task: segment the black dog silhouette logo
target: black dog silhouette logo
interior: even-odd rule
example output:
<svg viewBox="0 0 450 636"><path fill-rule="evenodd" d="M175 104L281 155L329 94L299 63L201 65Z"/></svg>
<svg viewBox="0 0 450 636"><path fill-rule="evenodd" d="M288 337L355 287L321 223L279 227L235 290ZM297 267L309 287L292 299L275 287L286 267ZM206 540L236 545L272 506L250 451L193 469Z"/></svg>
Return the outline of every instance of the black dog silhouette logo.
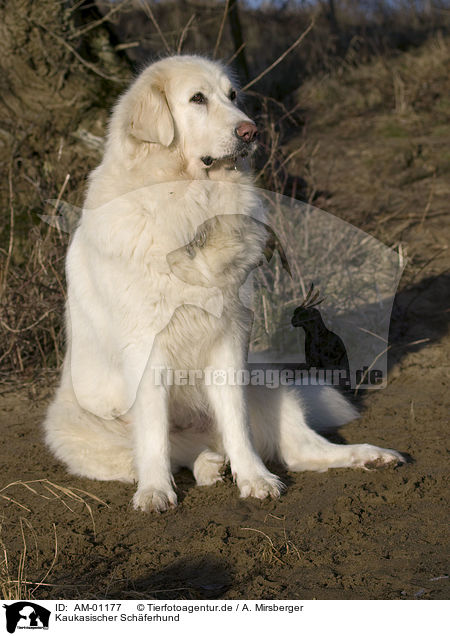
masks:
<svg viewBox="0 0 450 636"><path fill-rule="evenodd" d="M8 633L13 634L18 629L48 629L50 616L51 612L45 608L35 603L27 601L22 601L3 606L6 612L6 628Z"/></svg>

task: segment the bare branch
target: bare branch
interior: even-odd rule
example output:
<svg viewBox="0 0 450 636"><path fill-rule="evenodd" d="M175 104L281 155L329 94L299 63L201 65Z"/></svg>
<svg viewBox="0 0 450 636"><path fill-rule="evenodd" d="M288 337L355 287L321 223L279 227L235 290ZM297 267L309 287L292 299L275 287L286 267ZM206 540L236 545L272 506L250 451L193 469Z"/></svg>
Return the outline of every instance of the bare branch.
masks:
<svg viewBox="0 0 450 636"><path fill-rule="evenodd" d="M168 54L172 54L173 53L172 49L168 43L157 21L149 4L146 0L140 0L140 3L144 11L151 20L157 31L165 47Z"/></svg>
<svg viewBox="0 0 450 636"><path fill-rule="evenodd" d="M70 175L71 174L67 173L65 179L61 188L59 192L52 212L52 216L57 214L59 209L59 204L66 187L70 179ZM60 238L62 237L61 232L59 225L57 225L58 234ZM47 237L49 234L52 226L49 225L49 228L47 232Z"/></svg>
<svg viewBox="0 0 450 636"><path fill-rule="evenodd" d="M1 283L2 283L2 287L0 297L2 296L6 288L6 285L9 267L11 260L14 242L14 219L15 215L14 212L13 197L12 174L12 162L11 160L8 172L9 196L10 218L10 228L9 243L6 261Z"/></svg>
<svg viewBox="0 0 450 636"><path fill-rule="evenodd" d="M223 31L227 16L228 15L229 7L230 0L226 0L223 14L219 30L217 37L215 46L213 54L213 58L215 59L222 39Z"/></svg>
<svg viewBox="0 0 450 636"><path fill-rule="evenodd" d="M106 13L103 17L97 20L92 22L83 28L77 30L72 34L67 38L71 40L81 36L105 22L109 20L113 15L121 10L128 1L129 0L123 0L120 2Z"/></svg>
<svg viewBox="0 0 450 636"><path fill-rule="evenodd" d="M283 54L278 57L274 62L246 85L242 88L243 92L252 86L261 79L278 65L291 51L299 45L312 29L315 23L315 19L313 19L310 24L307 28L288 49L285 50Z"/></svg>
<svg viewBox="0 0 450 636"><path fill-rule="evenodd" d="M123 83L126 81L113 76L108 75L102 71L95 65L83 58L66 40L47 28L42 24L39 23L39 26L67 48L76 58L79 62L85 66L90 70L101 77L110 81L118 83Z"/></svg>
<svg viewBox="0 0 450 636"><path fill-rule="evenodd" d="M196 16L194 12L191 16L183 29L183 30L179 39L179 40L177 48L177 54L181 54L182 46L183 44L190 27Z"/></svg>
<svg viewBox="0 0 450 636"><path fill-rule="evenodd" d="M12 333L17 334L27 331L31 329L37 325L43 320L52 312L56 311L56 308L51 308L43 314L35 321L31 324L25 327L17 329L13 328L8 325L0 318L0 324L3 328Z"/></svg>
<svg viewBox="0 0 450 636"><path fill-rule="evenodd" d="M234 60L246 46L246 43L243 43L233 54L226 62L226 66L230 65Z"/></svg>

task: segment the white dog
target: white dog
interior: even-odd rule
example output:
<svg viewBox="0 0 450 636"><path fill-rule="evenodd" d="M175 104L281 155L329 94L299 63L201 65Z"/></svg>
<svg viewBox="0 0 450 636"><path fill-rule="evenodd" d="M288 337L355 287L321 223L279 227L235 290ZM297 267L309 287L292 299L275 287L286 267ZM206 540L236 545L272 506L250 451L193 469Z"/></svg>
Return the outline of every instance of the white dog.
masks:
<svg viewBox="0 0 450 636"><path fill-rule="evenodd" d="M338 426L358 415L339 393L328 387L270 389L204 382L176 386L157 379L156 369L245 369L250 317L237 295L247 273L259 263L267 236L262 224L241 224L242 215L260 216L257 199L244 159L255 147L256 126L237 106L237 90L226 70L219 64L193 55L164 58L145 69L119 100L112 115L103 162L91 175L82 218L68 252L67 352L60 385L45 422L46 442L72 473L96 479L139 482L133 501L136 509L162 511L177 503L172 473L181 466L191 468L198 485L209 485L221 479L221 468L228 461L242 497L278 496L283 488L279 479L267 469L262 460L277 460L293 471L308 470L324 471L332 467L353 467L404 461L398 452L364 444L335 446L306 425L305 416L314 428ZM212 228L204 225L207 220L220 215ZM231 213L230 223L220 221Z"/></svg>

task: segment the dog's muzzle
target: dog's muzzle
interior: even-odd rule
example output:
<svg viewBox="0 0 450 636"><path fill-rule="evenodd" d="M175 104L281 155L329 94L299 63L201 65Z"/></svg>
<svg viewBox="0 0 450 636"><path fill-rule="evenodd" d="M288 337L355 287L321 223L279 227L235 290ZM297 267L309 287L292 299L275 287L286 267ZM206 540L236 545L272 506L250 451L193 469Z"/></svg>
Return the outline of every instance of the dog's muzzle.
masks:
<svg viewBox="0 0 450 636"><path fill-rule="evenodd" d="M243 121L236 126L234 133L236 140L236 147L232 153L219 157L204 156L200 159L206 167L210 167L215 161L232 160L236 161L240 157L245 157L254 152L256 148L257 144L256 140L258 132L256 125L251 121Z"/></svg>

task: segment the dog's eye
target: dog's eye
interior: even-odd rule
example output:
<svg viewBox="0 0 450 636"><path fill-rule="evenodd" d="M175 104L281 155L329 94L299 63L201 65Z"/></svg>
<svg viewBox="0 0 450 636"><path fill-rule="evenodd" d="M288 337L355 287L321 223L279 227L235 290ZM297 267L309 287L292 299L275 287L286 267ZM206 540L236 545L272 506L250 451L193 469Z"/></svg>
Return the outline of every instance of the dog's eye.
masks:
<svg viewBox="0 0 450 636"><path fill-rule="evenodd" d="M207 104L207 99L203 93L199 92L198 92L191 97L190 101L195 103L198 104Z"/></svg>
<svg viewBox="0 0 450 636"><path fill-rule="evenodd" d="M195 257L195 249L193 244L191 243L190 243L186 245L186 252L188 256L190 259L194 259Z"/></svg>
<svg viewBox="0 0 450 636"><path fill-rule="evenodd" d="M233 89L230 91L229 98L232 101L236 100L237 96L237 92Z"/></svg>

